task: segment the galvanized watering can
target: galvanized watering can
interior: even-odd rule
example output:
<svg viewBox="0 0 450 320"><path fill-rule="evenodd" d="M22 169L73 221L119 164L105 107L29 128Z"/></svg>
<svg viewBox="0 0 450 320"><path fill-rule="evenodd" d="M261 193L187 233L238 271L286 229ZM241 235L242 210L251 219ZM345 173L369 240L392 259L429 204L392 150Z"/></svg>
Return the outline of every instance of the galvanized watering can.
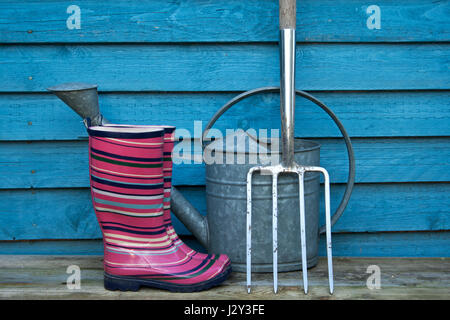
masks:
<svg viewBox="0 0 450 320"><path fill-rule="evenodd" d="M256 163L228 164L224 160L222 164L214 163L206 164L206 181L207 217L201 215L174 186L172 190L171 209L175 215L210 253L225 253L231 258L233 270L244 272L246 267L246 177L248 170ZM298 209L298 179L288 175L279 178L279 234L278 271L300 270L301 266L301 254ZM253 257L252 272L272 272L271 207L272 203L271 190L271 177L255 174L253 182ZM48 89L59 97L83 118L90 118L93 125L101 125L109 122L100 114L96 85L75 83L56 86ZM305 180L306 234L308 268L317 264L319 234L324 231L319 226L319 193L320 181L317 173L307 173ZM296 94L311 101L324 110L334 121L340 130L346 143L349 161L349 170L347 186L341 201L332 218L333 225L342 214L350 198L354 182L355 168L352 146L349 137L340 121L327 106L307 93L297 90ZM305 165L319 166L320 146L315 142L296 138L295 145L295 160ZM208 131L222 114L244 98L260 93L271 92L279 92L279 87L264 87L245 92L235 97L218 110L206 126L203 136L205 141ZM219 152L225 158L227 152L243 155L246 160L253 153L255 143L261 149L261 142L247 135L245 145L232 150L221 150L219 142L215 141L205 147L206 152ZM267 147L266 140L262 146Z"/></svg>

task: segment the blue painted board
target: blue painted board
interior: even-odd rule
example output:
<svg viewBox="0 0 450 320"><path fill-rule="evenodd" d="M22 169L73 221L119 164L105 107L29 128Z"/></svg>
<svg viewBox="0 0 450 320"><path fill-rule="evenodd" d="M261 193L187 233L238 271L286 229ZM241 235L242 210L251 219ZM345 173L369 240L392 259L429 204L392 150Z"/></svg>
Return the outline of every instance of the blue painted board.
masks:
<svg viewBox="0 0 450 320"><path fill-rule="evenodd" d="M412 232L402 233L404 232L341 234L333 235L333 256L361 257L450 257L450 231L444 232ZM326 246L325 239L322 235L319 247L319 256L326 256Z"/></svg>
<svg viewBox="0 0 450 320"><path fill-rule="evenodd" d="M65 82L80 81L99 84L100 91L246 91L257 87L279 85L279 77L278 48L277 44L139 44L45 45L4 45L0 51L0 92L42 92L48 87ZM305 90L357 90L450 89L450 59L448 43L374 44L349 43L343 44L302 44L297 47L297 88Z"/></svg>
<svg viewBox="0 0 450 320"><path fill-rule="evenodd" d="M101 239L92 239L88 240L42 240L20 241L0 241L0 255L8 254L17 255L103 255L103 244ZM183 241L196 251L207 252L193 236L183 236Z"/></svg>
<svg viewBox="0 0 450 320"><path fill-rule="evenodd" d="M397 183L395 184L356 184L350 201L343 215L333 227L333 232L342 233L356 232L403 231L450 230L450 215L449 211L450 205L450 184L446 183ZM183 186L178 188L183 194L204 216L207 211L204 187L191 187ZM333 213L341 200L345 186L341 184L332 184L331 189L331 208ZM321 187L321 195L320 224L324 225L323 187ZM178 230L185 234L186 229L177 224Z"/></svg>
<svg viewBox="0 0 450 320"><path fill-rule="evenodd" d="M103 255L103 245L102 240L97 239L95 240L49 240L27 241L0 241L0 255L8 254L17 255Z"/></svg>
<svg viewBox="0 0 450 320"><path fill-rule="evenodd" d="M121 0L105 2L89 0L80 0L75 2L59 1L7 1L0 1L0 23L4 32L0 32L0 42L19 42L23 43L44 42L222 42L278 41L278 1L268 0L201 0L167 1L163 0L143 1ZM373 3L362 0L347 1L339 0L302 0L297 3L298 8L297 19L298 41L316 42L325 41L329 42L420 41L446 41L450 40L449 16L450 6L448 1L438 1L416 0L401 1L379 0ZM381 29L369 29L366 24L371 12L367 13L367 9L372 3L379 6L381 14ZM66 22L72 14L66 13L67 8L75 3L81 9L80 29L68 29Z"/></svg>
<svg viewBox="0 0 450 320"><path fill-rule="evenodd" d="M374 233L340 234L333 234L333 256L371 257L450 257L450 247L448 244L450 240L450 232L418 232ZM103 255L103 245L101 240L50 241L45 240L43 241L0 241L0 254L31 254L54 255ZM322 236L319 252L319 256L325 256L323 237ZM189 238L186 242L193 248L200 248L200 245Z"/></svg>
<svg viewBox="0 0 450 320"><path fill-rule="evenodd" d="M406 138L352 139L356 161L356 181L360 183L401 182L443 182L450 181L450 174L449 165L450 151L448 147L450 138L446 137L439 138ZM89 187L88 162L88 150L87 141L70 141L54 142L0 142L0 149L0 183L0 188L6 189L15 188L62 188ZM314 139L322 145L321 152L321 165L328 169L332 182L341 183L347 181L347 170L348 164L345 146L341 139ZM204 164L195 164L192 159L183 164L178 155L190 148L191 152L195 149L184 140L183 144L176 145L174 151L174 163L181 163L174 166L173 181L175 185L204 185Z"/></svg>
<svg viewBox="0 0 450 320"><path fill-rule="evenodd" d="M450 204L450 184L422 183L407 183L405 184L357 184L345 213L333 228L334 233L396 231L428 231L450 230L450 215L448 211ZM102 237L97 223L91 201L89 189L66 189L4 190L0 191L0 240L61 239L93 239ZM182 186L178 188L202 215L206 214L206 207L205 190L203 186L193 187ZM331 202L334 211L343 194L344 185L339 184L331 186L332 193ZM188 230L174 217L173 222L178 234L189 234ZM323 225L323 202L320 217Z"/></svg>
<svg viewBox="0 0 450 320"><path fill-rule="evenodd" d="M38 189L36 190L15 190L0 192L0 240L56 239L90 239L101 238L101 232L97 222L93 208L89 189Z"/></svg>
<svg viewBox="0 0 450 320"><path fill-rule="evenodd" d="M353 137L426 136L450 136L450 91L390 91L345 92L310 92L330 107L343 123L349 135ZM98 96L102 112L111 122L141 124L169 124L188 130L194 135L194 121L202 121L201 127L205 127L215 111L238 93L214 93L210 92L184 93L103 93ZM88 136L78 116L60 100L51 94L30 93L20 94L0 94L0 140L73 140ZM244 100L236 105L222 116L213 126L225 132L226 128L245 128L280 128L279 105L278 94L262 94ZM306 99L297 98L296 103L296 137L340 137L340 132L325 113Z"/></svg>

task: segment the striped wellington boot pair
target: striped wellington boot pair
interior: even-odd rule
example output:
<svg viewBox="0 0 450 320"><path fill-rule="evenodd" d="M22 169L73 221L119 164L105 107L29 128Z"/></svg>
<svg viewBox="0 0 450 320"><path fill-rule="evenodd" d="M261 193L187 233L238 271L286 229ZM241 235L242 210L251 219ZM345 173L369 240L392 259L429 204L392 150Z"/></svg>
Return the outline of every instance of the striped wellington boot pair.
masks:
<svg viewBox="0 0 450 320"><path fill-rule="evenodd" d="M182 243L166 224L170 221L170 184L171 161L170 156L173 145L173 128L165 127L135 127L104 126L88 128L89 138L89 156L92 200L103 235L104 250L105 288L111 290L138 290L142 285L173 291L188 292L204 290L223 282L232 270L226 255L214 256L197 253ZM163 140L165 136L168 143Z"/></svg>

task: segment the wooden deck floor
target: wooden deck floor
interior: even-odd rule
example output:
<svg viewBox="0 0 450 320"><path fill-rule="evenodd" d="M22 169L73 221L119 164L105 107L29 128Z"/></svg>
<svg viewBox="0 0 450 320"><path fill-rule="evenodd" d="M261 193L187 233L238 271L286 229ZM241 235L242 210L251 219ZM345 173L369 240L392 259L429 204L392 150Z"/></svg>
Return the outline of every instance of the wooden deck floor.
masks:
<svg viewBox="0 0 450 320"><path fill-rule="evenodd" d="M302 291L300 272L279 273L280 288L277 295L272 292L272 274L253 274L253 294L247 294L245 287L245 274L234 272L223 285L203 292L193 293L174 293L148 288L144 288L137 292L113 292L103 289L103 269L101 256L28 256L4 255L0 258L0 299L164 299L209 299L244 300L299 299L450 299L450 258L334 258L335 292L331 297L328 293L326 263L326 259L321 258L318 266L309 270L310 292L305 296ZM81 271L81 289L67 289L66 281L69 275L66 271L69 265L78 265ZM366 284L367 278L371 275L366 271L369 265L378 265L381 272L381 289L369 290Z"/></svg>

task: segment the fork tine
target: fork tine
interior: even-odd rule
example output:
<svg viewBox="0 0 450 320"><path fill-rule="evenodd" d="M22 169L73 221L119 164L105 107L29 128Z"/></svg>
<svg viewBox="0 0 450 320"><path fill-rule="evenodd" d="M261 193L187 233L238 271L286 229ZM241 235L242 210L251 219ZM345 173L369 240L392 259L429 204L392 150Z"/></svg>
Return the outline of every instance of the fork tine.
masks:
<svg viewBox="0 0 450 320"><path fill-rule="evenodd" d="M251 233L252 213L252 176L253 172L253 168L248 171L247 177L247 230L246 228L247 236L247 242L246 251L247 259L246 263L247 271L247 292L250 293L251 291L251 241L252 237Z"/></svg>
<svg viewBox="0 0 450 320"><path fill-rule="evenodd" d="M305 219L305 211L304 188L304 171L298 171L299 179L299 196L300 216L300 220L301 242L302 266L303 282L305 295L308 293L308 288L307 265L307 255L306 242Z"/></svg>
<svg viewBox="0 0 450 320"><path fill-rule="evenodd" d="M327 256L328 270L329 284L330 294L333 294L334 290L333 272L332 253L331 227L330 201L330 180L328 172L325 168L321 167L307 167L304 171L313 171L322 173L324 177L325 197L325 214L326 236Z"/></svg>
<svg viewBox="0 0 450 320"><path fill-rule="evenodd" d="M273 267L274 293L277 293L278 289L278 243L277 234L278 224L277 220L278 214L278 193L277 188L278 182L278 174L273 172L272 189L272 202L273 210L272 214L273 218L272 224L273 242Z"/></svg>
<svg viewBox="0 0 450 320"><path fill-rule="evenodd" d="M330 203L330 184L328 172L322 167L322 172L324 176L325 192L325 204L326 226L326 230L327 252L328 270L330 294L333 294L334 289L333 276L332 253L331 229Z"/></svg>

